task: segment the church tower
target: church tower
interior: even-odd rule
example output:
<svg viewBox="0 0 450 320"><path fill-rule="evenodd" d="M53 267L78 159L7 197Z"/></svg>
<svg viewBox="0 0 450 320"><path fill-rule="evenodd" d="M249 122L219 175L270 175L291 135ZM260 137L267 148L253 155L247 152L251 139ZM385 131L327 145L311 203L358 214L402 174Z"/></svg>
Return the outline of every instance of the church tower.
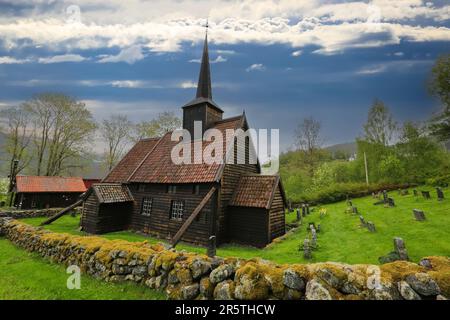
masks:
<svg viewBox="0 0 450 320"><path fill-rule="evenodd" d="M212 99L212 92L208 45L208 35L206 34L204 45L199 77L196 98L187 104L183 106L183 128L189 131L193 139L194 137L194 121L202 121L202 134L212 125L217 121L222 120L223 111Z"/></svg>

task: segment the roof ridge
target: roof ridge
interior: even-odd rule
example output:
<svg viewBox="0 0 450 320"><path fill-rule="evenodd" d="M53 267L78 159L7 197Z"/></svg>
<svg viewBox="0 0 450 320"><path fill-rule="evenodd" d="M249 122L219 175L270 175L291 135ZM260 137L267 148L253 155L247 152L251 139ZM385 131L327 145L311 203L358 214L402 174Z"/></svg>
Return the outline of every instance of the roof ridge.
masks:
<svg viewBox="0 0 450 320"><path fill-rule="evenodd" d="M215 123L214 121L214 125L220 123L228 122L231 121L236 120L243 117L243 115L239 115L231 117L216 121Z"/></svg>

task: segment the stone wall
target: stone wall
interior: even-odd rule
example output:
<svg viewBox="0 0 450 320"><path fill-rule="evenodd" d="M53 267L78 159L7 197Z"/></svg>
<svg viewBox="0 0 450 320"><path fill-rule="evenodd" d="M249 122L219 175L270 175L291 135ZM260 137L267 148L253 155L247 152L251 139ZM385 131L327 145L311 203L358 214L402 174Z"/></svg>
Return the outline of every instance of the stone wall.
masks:
<svg viewBox="0 0 450 320"><path fill-rule="evenodd" d="M0 218L0 233L17 245L29 251L36 252L43 257L65 265L78 265L83 272L106 281L131 281L142 284L154 289L165 290L169 299L293 299L321 300L338 299L352 300L369 299L443 299L450 296L450 259L446 257L428 257L421 260L419 264L403 261L399 261L379 266L373 265L350 265L330 262L324 263L280 265L258 259L246 260L231 258L209 258L204 255L166 249L162 244L151 245L146 242L133 243L121 240L109 240L99 237L78 236L54 233L19 222L10 218Z"/></svg>
<svg viewBox="0 0 450 320"><path fill-rule="evenodd" d="M1 211L0 209L0 217L11 217L15 219L35 218L40 217L50 217L55 215L60 212L63 208L48 208L50 209L22 210L11 210ZM76 214L80 214L83 208L79 207L78 207L73 210Z"/></svg>

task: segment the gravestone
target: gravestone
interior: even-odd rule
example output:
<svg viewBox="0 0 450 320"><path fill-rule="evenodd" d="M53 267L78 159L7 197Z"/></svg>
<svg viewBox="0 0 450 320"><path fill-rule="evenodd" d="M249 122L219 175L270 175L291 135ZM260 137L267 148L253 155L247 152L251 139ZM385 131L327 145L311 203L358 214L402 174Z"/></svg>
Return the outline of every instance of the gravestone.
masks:
<svg viewBox="0 0 450 320"><path fill-rule="evenodd" d="M388 198L388 199L387 203L389 207L395 207L395 202L393 198Z"/></svg>
<svg viewBox="0 0 450 320"><path fill-rule="evenodd" d="M416 220L419 221L424 221L426 219L425 216L424 212L422 210L414 209L413 208L413 213Z"/></svg>
<svg viewBox="0 0 450 320"><path fill-rule="evenodd" d="M383 201L386 203L388 200L388 194L386 190L383 190Z"/></svg>
<svg viewBox="0 0 450 320"><path fill-rule="evenodd" d="M207 256L212 258L216 256L216 236L212 235L214 236L210 236L208 240L207 252Z"/></svg>
<svg viewBox="0 0 450 320"><path fill-rule="evenodd" d="M312 249L315 249L317 245L317 235L316 230L312 225L311 227L311 245Z"/></svg>
<svg viewBox="0 0 450 320"><path fill-rule="evenodd" d="M438 201L440 201L444 200L444 195L442 189L438 187L439 188L436 188L437 193Z"/></svg>
<svg viewBox="0 0 450 320"><path fill-rule="evenodd" d="M353 206L352 208L352 212L354 215L358 214L358 210L356 206Z"/></svg>
<svg viewBox="0 0 450 320"><path fill-rule="evenodd" d="M400 260L409 260L409 259L405 245L405 244L402 238L396 237L394 239L394 247L395 251L398 255Z"/></svg>
<svg viewBox="0 0 450 320"><path fill-rule="evenodd" d="M310 259L312 258L311 248L310 247L310 243L309 239L305 239L303 245L304 258L309 260Z"/></svg>
<svg viewBox="0 0 450 320"><path fill-rule="evenodd" d="M428 191L421 191L422 195L425 199L431 199L430 192Z"/></svg>
<svg viewBox="0 0 450 320"><path fill-rule="evenodd" d="M306 208L305 204L302 204L302 216L305 217L306 217Z"/></svg>
<svg viewBox="0 0 450 320"><path fill-rule="evenodd" d="M414 196L417 197L418 196L418 192L415 188L413 191Z"/></svg>
<svg viewBox="0 0 450 320"><path fill-rule="evenodd" d="M363 216L360 215L359 217L360 221L362 227L366 227L366 222Z"/></svg>
<svg viewBox="0 0 450 320"><path fill-rule="evenodd" d="M376 196L375 192L372 192L372 198L375 199L376 197Z"/></svg>
<svg viewBox="0 0 450 320"><path fill-rule="evenodd" d="M367 225L368 230L373 233L374 232L376 232L375 226L373 222L369 221L368 221L366 225Z"/></svg>
<svg viewBox="0 0 450 320"><path fill-rule="evenodd" d="M317 231L316 229L317 233L320 233L321 229L321 224L318 224L317 227Z"/></svg>
<svg viewBox="0 0 450 320"><path fill-rule="evenodd" d="M309 215L310 215L310 208L308 202L306 205L306 214Z"/></svg>
<svg viewBox="0 0 450 320"><path fill-rule="evenodd" d="M300 210L298 207L296 210L296 221L301 221L301 217Z"/></svg>

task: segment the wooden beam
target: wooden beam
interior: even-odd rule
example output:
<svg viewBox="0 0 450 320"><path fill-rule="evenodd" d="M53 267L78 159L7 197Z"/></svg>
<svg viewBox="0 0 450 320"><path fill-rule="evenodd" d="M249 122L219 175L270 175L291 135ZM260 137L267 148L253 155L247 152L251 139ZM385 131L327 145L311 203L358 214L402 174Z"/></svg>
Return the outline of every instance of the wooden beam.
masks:
<svg viewBox="0 0 450 320"><path fill-rule="evenodd" d="M178 243L181 239L181 238L197 216L216 191L216 187L214 186L213 186L203 199L185 222L180 228L171 241L171 247L174 248Z"/></svg>
<svg viewBox="0 0 450 320"><path fill-rule="evenodd" d="M64 209L55 215L51 217L45 221L40 224L40 226L42 226L50 224L58 219L63 216L71 210L80 205L83 204L83 203L90 194L90 190L92 189L89 189L89 190L82 194L76 202L70 206Z"/></svg>

